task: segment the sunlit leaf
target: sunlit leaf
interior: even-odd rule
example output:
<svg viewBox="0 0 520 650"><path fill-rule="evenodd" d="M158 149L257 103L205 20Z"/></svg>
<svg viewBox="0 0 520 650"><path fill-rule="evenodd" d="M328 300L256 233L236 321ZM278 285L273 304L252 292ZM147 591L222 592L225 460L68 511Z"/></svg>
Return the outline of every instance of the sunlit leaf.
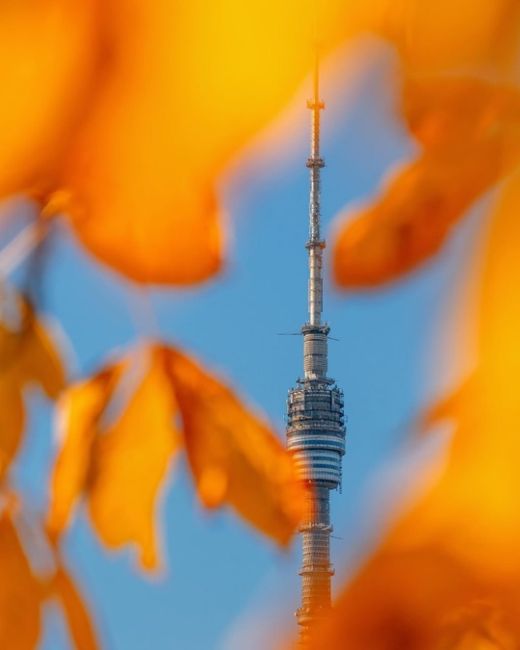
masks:
<svg viewBox="0 0 520 650"><path fill-rule="evenodd" d="M6 324L0 324L0 401L3 406L0 412L0 477L4 476L21 443L25 419L23 396L25 387L35 384L41 388L49 398L55 399L64 385L65 380L63 368L58 349L47 326L42 323L27 301L19 301L19 326L13 329Z"/></svg>
<svg viewBox="0 0 520 650"><path fill-rule="evenodd" d="M454 226L465 214L474 201L520 162L520 91L483 82L460 79L440 79L407 83L404 96L404 111L411 130L424 148L419 158L398 173L374 204L344 224L337 237L333 254L335 280L343 287L358 287L378 285L400 276L436 254Z"/></svg>
<svg viewBox="0 0 520 650"><path fill-rule="evenodd" d="M463 648L517 648L520 637L520 510L517 505L520 486L517 458L520 452L518 425L520 410L516 380L520 372L520 348L517 341L520 324L520 301L517 290L520 279L520 258L517 251L520 238L520 179L518 172L508 180L492 219L483 264L478 323L478 364L472 377L463 387L434 409L430 418L451 421L454 427L453 437L433 484L404 517L393 527L380 548L343 592L326 627L317 631L314 648L394 650L453 650ZM468 320L466 332L474 325Z"/></svg>
<svg viewBox="0 0 520 650"><path fill-rule="evenodd" d="M98 55L97 48L98 37L95 30L99 28L96 19L94 0L18 0L0 3L0 85L2 100L0 107L0 196L22 191L37 195L55 187L65 151L85 109L85 100L92 97L92 80Z"/></svg>
<svg viewBox="0 0 520 650"><path fill-rule="evenodd" d="M75 650L99 650L99 646L89 612L77 587L69 574L63 566L58 566L52 578L51 586L52 594L58 601L61 606Z"/></svg>
<svg viewBox="0 0 520 650"><path fill-rule="evenodd" d="M483 0L477 3L470 0L461 0L455 3L448 0L439 0L434 3L423 0L375 0L369 3L359 3L351 2L355 22L356 18L394 43L401 56L404 67L408 75L436 75L451 71L473 74L478 71L504 75L512 65L516 54L515 48L520 34L520 9L516 0Z"/></svg>
<svg viewBox="0 0 520 650"><path fill-rule="evenodd" d="M228 502L244 518L260 530L283 544L288 542L301 518L304 501L304 488L297 483L291 459L279 440L264 422L245 408L231 390L211 376L193 361L178 351L170 348L164 350L183 421L185 441L190 464L201 500L207 507L216 507Z"/></svg>
<svg viewBox="0 0 520 650"><path fill-rule="evenodd" d="M141 564L146 568L156 568L158 564L157 537L155 530L157 525L157 501L172 459L179 446L179 435L174 422L176 406L172 392L160 360L155 353L148 371L116 421L97 436L92 450L88 489L89 510L94 527L107 546L117 548L132 542L139 546Z"/></svg>
<svg viewBox="0 0 520 650"><path fill-rule="evenodd" d="M45 544L34 525L39 526L35 520L27 518L26 512L15 518L7 507L0 516L0 569L2 577L0 584L0 647L12 650L36 650L41 633L44 606L50 598L56 598L63 612L75 650L98 650L94 629L88 610L75 584L58 557L54 558L56 566L48 564L53 552L44 548ZM32 563L36 566L46 566L44 571L51 571L50 576L38 575L33 569ZM24 533L20 539L19 530Z"/></svg>
<svg viewBox="0 0 520 650"><path fill-rule="evenodd" d="M520 607L518 603L519 589L515 580L487 582L434 545L408 550L402 542L398 551L391 540L365 566L340 597L329 621L314 631L314 643L309 646L309 650L317 650L325 647L329 650L341 650L346 647L356 650L447 650L500 648L514 650L518 643Z"/></svg>
<svg viewBox="0 0 520 650"><path fill-rule="evenodd" d="M116 386L120 371L117 366L110 366L88 380L69 387L58 403L58 418L60 442L61 446L51 479L51 505L48 517L48 528L53 537L58 536L68 525L75 506L78 499L87 486L94 440L98 432L100 420Z"/></svg>
<svg viewBox="0 0 520 650"><path fill-rule="evenodd" d="M111 549L134 543L139 547L142 567L150 569L158 565L157 501L172 460L182 445L186 447L197 489L204 504L212 508L227 504L233 506L240 516L264 533L283 544L287 543L298 525L304 505L305 489L296 479L292 460L273 431L241 403L234 393L182 353L171 347L155 344L147 350L147 365L135 374L135 362L126 361L107 367L93 377L68 389L59 404L63 440L53 473L48 528L53 538L58 538L68 525L74 506L80 498L84 498L95 530L102 542ZM183 427L176 430L180 412Z"/></svg>
<svg viewBox="0 0 520 650"><path fill-rule="evenodd" d="M41 615L40 610L43 594L42 586L39 580L35 577L23 550L13 523L8 513L4 512L0 516L0 647L12 650L36 650L41 628Z"/></svg>
<svg viewBox="0 0 520 650"><path fill-rule="evenodd" d="M224 0L219 3L158 1L144 4L113 0L102 14L111 40L111 65L90 114L74 142L63 175L61 199L57 204L68 212L79 238L98 258L139 282L182 284L198 282L216 273L222 264L224 242L222 209L216 196L219 176L249 138L268 123L292 96L311 64L315 5L309 1L243 3L236 0ZM322 38L329 45L339 37L342 2L330 0L323 15Z"/></svg>
<svg viewBox="0 0 520 650"><path fill-rule="evenodd" d="M82 496L86 498L93 525L101 540L110 548L117 548L129 543L139 546L141 563L148 569L157 566L156 513L156 500L172 457L178 445L178 435L174 426L175 403L169 386L156 355L151 355L149 366L137 386L125 386L121 379L122 365L109 366L92 378L67 390L60 407L63 431L63 444L58 455L53 475L51 505L48 521L50 531L57 535L67 526L74 503ZM119 392L119 413L114 417L107 410L115 391Z"/></svg>

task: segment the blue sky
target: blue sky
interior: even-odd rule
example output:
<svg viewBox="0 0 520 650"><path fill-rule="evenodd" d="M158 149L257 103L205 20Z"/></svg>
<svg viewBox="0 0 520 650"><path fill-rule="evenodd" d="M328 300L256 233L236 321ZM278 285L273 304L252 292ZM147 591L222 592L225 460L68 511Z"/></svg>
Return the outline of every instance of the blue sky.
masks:
<svg viewBox="0 0 520 650"><path fill-rule="evenodd" d="M278 334L296 332L306 318L306 255L308 184L306 167L309 115L305 108L306 88L302 88L280 119L253 143L222 181L220 191L229 219L231 237L228 266L220 278L194 291L154 291L148 297L90 260L64 227L57 233L46 264L42 295L44 310L58 320L74 348L73 370L77 376L93 371L111 349L129 344L141 336L156 334L186 348L227 379L248 402L264 411L282 434L286 394L302 370L301 338ZM298 546L283 554L227 511L207 515L197 503L185 465L181 462L174 470L164 498L162 522L167 575L150 579L137 572L132 552L107 554L93 537L84 516L79 516L66 541L66 555L93 608L105 650L259 650L284 631L293 629L292 613L298 602ZM381 503L381 472L388 488L401 495L406 491L406 477L414 463L402 465L406 471L392 471L394 460L406 448L415 417L432 396L457 379L457 367L431 381L428 370L436 355L438 332L442 324L447 348L456 344L443 307L446 296L455 305L454 288L463 276L459 260L465 252L472 225L465 225L436 261L400 283L377 292L340 295L327 284L325 314L338 341L330 344L330 373L344 390L348 427L343 492L332 497L335 532L333 551L339 583L375 540L374 514ZM393 87L394 63L389 51L363 43L336 55L324 65L323 95L329 106L324 114L323 151L328 166L324 170L322 203L325 232L330 233L332 218L347 206L367 200L391 167L414 154L400 124L387 116L395 98ZM36 508L46 503L46 476L54 454L49 407L36 396L32 400L29 443L24 450L16 477ZM64 650L69 647L61 622L52 614L40 650ZM142 317L144 304L153 307L153 319ZM332 90L338 78L346 80L342 92ZM288 136L278 145L272 144L283 130Z"/></svg>

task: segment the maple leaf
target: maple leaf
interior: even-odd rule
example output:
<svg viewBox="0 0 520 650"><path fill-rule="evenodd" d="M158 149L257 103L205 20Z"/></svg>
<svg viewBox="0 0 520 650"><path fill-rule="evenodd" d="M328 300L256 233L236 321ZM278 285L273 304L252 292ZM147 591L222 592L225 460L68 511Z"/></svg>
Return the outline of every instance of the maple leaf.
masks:
<svg viewBox="0 0 520 650"><path fill-rule="evenodd" d="M70 636L76 650L98 650L99 646L93 624L90 615L74 581L62 563L58 563L55 571L51 579L48 589L51 595L57 600L61 607Z"/></svg>
<svg viewBox="0 0 520 650"><path fill-rule="evenodd" d="M0 6L0 84L3 99L0 114L0 197L25 191L34 196L43 196L56 185L59 170L69 140L81 121L86 101L92 92L92 83L97 64L96 44L101 39L97 35L96 0L21 0L12 3L3 1ZM35 111L35 98L39 107Z"/></svg>
<svg viewBox="0 0 520 650"><path fill-rule="evenodd" d="M189 460L198 492L204 504L211 508L227 503L231 504L241 516L263 532L283 544L287 544L302 516L305 493L304 487L297 480L292 460L270 428L243 405L229 388L217 381L184 354L170 348L165 350L168 369L182 416L185 442Z"/></svg>
<svg viewBox="0 0 520 650"><path fill-rule="evenodd" d="M15 515L7 505L0 514L0 565L2 576L0 584L0 646L12 650L36 650L41 635L45 604L51 599L55 598L60 606L69 630L73 646L77 650L95 650L99 648L90 615L72 578L58 556L46 555L46 560L55 559L49 576L37 575L27 555L18 531L17 519L24 519ZM37 523L32 521L29 526L26 520L21 527L26 527L25 534L30 536L34 531L33 526ZM35 544L39 552L43 549ZM45 544L44 536L41 542Z"/></svg>
<svg viewBox="0 0 520 650"><path fill-rule="evenodd" d="M162 371L161 359L152 351L143 376L138 376L138 387L128 395L122 380L123 363L109 366L93 377L68 389L58 407L60 412L63 444L59 452L51 481L51 504L48 520L48 526L52 536L57 537L67 526L77 500L82 494L86 497L92 522L99 537L109 548L117 548L130 542L139 546L142 566L153 569L158 563L154 527L157 495L171 460L178 447L178 435L174 421L175 405L171 391ZM120 397L125 403L113 422L106 422L106 410L118 389L124 390Z"/></svg>
<svg viewBox="0 0 520 650"><path fill-rule="evenodd" d="M50 399L56 399L65 382L65 375L58 349L48 328L38 318L29 302L25 299L19 299L19 328L13 329L4 324L0 324L0 401L5 407L0 410L0 478L4 478L20 446L25 422L23 395L25 387L34 384L38 385Z"/></svg>
<svg viewBox="0 0 520 650"><path fill-rule="evenodd" d="M44 591L41 581L36 578L25 555L10 516L4 512L0 516L0 566L2 577L0 584L0 647L7 648L11 650L35 650L40 633L41 623L41 614L40 609L42 604Z"/></svg>
<svg viewBox="0 0 520 650"><path fill-rule="evenodd" d="M137 388L129 359L105 368L92 378L70 387L59 404L63 442L56 461L51 483L51 502L47 525L54 540L67 528L75 504L81 496L86 499L91 520L100 539L111 549L132 543L140 546L142 567L150 569L157 566L157 542L155 530L156 499L172 460L181 447L186 449L199 495L206 506L214 507L229 503L245 519L258 529L283 544L288 542L300 519L304 488L297 482L291 459L274 433L257 417L244 407L232 391L210 375L188 357L172 347L156 344L148 349L148 363L139 376ZM116 403L117 417L109 415Z"/></svg>
<svg viewBox="0 0 520 650"><path fill-rule="evenodd" d="M53 537L63 530L68 524L78 497L87 483L90 466L90 457L99 422L116 386L121 370L116 366L106 368L90 379L68 387L58 403L58 418L61 447L54 469L51 482L51 508L48 519L49 531Z"/></svg>
<svg viewBox="0 0 520 650"><path fill-rule="evenodd" d="M1 59L9 64L0 68L0 84L4 99L0 117L0 133L6 141L2 150L5 160L0 177L0 194L25 191L45 202L45 216L66 211L81 242L100 260L137 281L181 285L199 282L215 274L222 265L224 236L216 189L222 173L249 139L272 119L288 101L311 66L315 3L298 1L249 3L227 0L215 4L199 1L186 3L163 0L145 4L124 1L25 0L0 7ZM331 47L340 37L344 6L340 0L329 0L321 21L323 47ZM33 98L38 96L40 111L33 111Z"/></svg>
<svg viewBox="0 0 520 650"><path fill-rule="evenodd" d="M180 435L176 427L174 417L176 405L169 383L156 353L152 352L153 358L148 371L116 421L95 438L87 486L90 515L94 526L101 538L109 547L116 548L131 540L135 541L141 549L141 562L144 567L153 568L157 565L157 557L154 520L157 496L171 463L180 446Z"/></svg>
<svg viewBox="0 0 520 650"><path fill-rule="evenodd" d="M424 148L419 158L400 171L373 205L350 221L341 229L334 244L334 275L336 282L345 287L376 286L395 279L433 256L475 200L520 163L520 91L475 80L449 78L407 83L404 93L404 111L410 128Z"/></svg>
<svg viewBox="0 0 520 650"><path fill-rule="evenodd" d="M376 286L395 279L429 259L438 252L456 224L463 218L476 200L514 169L520 163L520 94L514 61L520 39L520 6L511 0L453 3L443 0L435 4L424 2L396 3L380 18L378 31L396 46L404 79L401 90L401 113L410 132L419 142L421 149L418 157L398 172L371 205L340 223L333 246L333 276L338 285L347 288Z"/></svg>

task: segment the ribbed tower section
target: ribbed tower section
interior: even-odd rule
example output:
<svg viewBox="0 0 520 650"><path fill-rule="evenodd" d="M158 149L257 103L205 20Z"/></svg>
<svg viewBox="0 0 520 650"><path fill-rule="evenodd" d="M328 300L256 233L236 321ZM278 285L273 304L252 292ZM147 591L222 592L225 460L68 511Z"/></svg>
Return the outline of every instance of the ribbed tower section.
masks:
<svg viewBox="0 0 520 650"><path fill-rule="evenodd" d="M287 445L295 460L300 479L310 486L306 513L300 529L302 540L302 564L300 573L302 580L301 605L296 613L299 626L299 647L306 649L311 625L331 608L331 577L334 572L330 559L330 535L332 531L329 510L329 492L341 485L341 464L345 449L345 434L343 392L327 374L329 325L322 323L323 294L322 257L325 244L320 235L320 175L324 162L320 155L320 112L325 106L319 98L319 68L316 60L314 78L314 97L307 104L312 113L311 154L307 162L310 173L310 218L309 239L306 245L309 261L308 305L309 320L301 329L303 335L304 375L289 392L287 422Z"/></svg>

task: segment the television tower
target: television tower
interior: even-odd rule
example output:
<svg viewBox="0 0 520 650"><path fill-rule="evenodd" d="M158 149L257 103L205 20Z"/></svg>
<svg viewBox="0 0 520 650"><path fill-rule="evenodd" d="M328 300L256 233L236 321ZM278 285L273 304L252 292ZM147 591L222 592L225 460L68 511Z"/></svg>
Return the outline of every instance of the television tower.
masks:
<svg viewBox="0 0 520 650"><path fill-rule="evenodd" d="M287 446L295 461L299 478L310 487L304 518L300 527L302 542L302 564L300 573L302 577L301 604L296 613L299 629L299 648L307 648L311 626L331 608L331 577L334 571L330 561L330 537L332 530L329 511L330 490L340 488L342 475L341 464L345 449L345 434L343 392L327 374L329 325L322 321L323 290L322 259L325 243L320 234L320 175L325 163L320 155L320 115L325 106L319 96L319 60L316 54L313 79L313 98L306 103L312 114L311 149L307 163L310 173L309 238L306 245L309 263L308 299L308 322L300 329L303 335L304 377L297 380L297 386L289 391L287 421Z"/></svg>

